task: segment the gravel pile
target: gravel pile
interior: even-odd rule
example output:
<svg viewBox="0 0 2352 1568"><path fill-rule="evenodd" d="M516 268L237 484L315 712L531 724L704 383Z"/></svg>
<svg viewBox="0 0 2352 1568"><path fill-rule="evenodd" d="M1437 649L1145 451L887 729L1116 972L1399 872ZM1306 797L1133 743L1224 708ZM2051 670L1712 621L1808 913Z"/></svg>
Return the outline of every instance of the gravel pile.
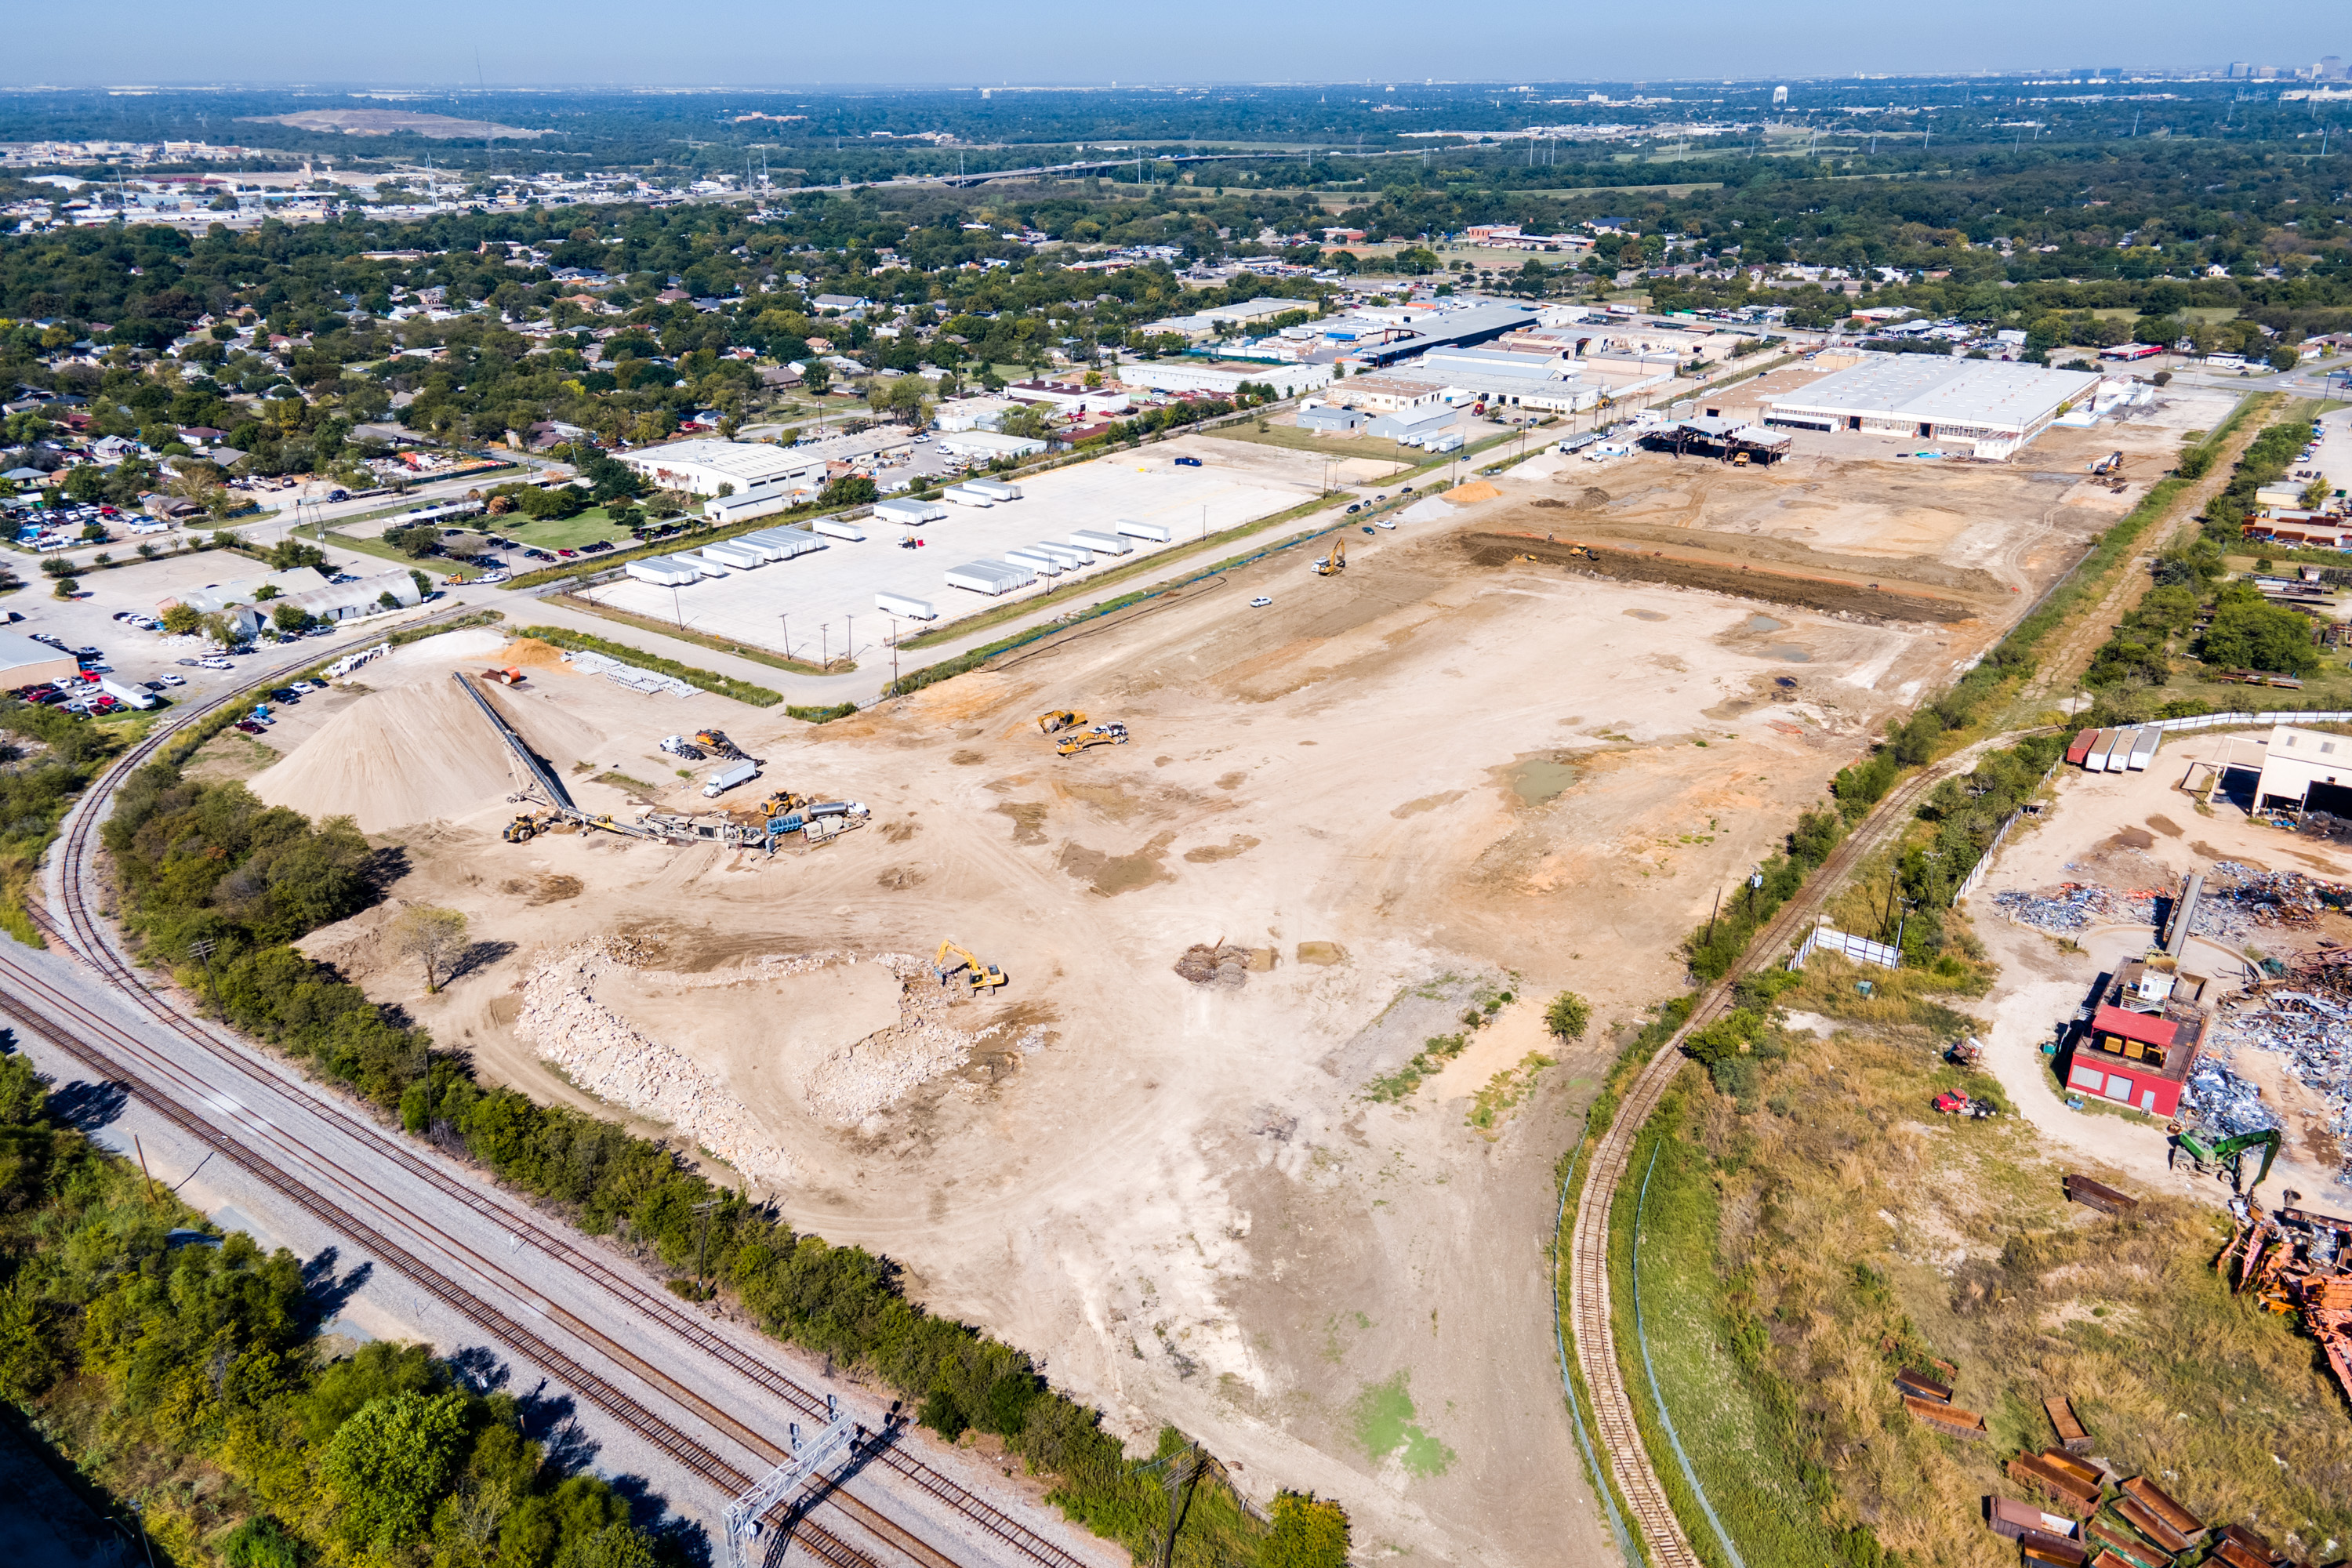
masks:
<svg viewBox="0 0 2352 1568"><path fill-rule="evenodd" d="M1244 984L1252 956L1251 950L1228 943L1212 944L1196 943L1188 948L1174 965L1177 973L1195 984L1213 984L1225 988L1238 988Z"/></svg>

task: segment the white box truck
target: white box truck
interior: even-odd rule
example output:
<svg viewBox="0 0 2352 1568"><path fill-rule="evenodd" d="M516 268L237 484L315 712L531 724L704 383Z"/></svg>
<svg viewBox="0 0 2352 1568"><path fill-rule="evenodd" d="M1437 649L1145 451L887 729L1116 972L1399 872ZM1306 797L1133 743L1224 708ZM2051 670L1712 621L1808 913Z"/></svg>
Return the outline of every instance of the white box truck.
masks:
<svg viewBox="0 0 2352 1568"><path fill-rule="evenodd" d="M886 614L929 621L937 618L938 611L929 601L907 595L886 592L877 592L876 597L877 608Z"/></svg>
<svg viewBox="0 0 2352 1568"><path fill-rule="evenodd" d="M701 793L708 798L715 798L728 790L750 781L758 775L758 765L750 760L734 763L710 774Z"/></svg>
<svg viewBox="0 0 2352 1568"><path fill-rule="evenodd" d="M814 531L830 537L851 542L862 542L867 536L853 524L832 518L821 518L814 521L812 525Z"/></svg>
<svg viewBox="0 0 2352 1568"><path fill-rule="evenodd" d="M994 501L1008 502L1022 499L1023 492L1017 484L994 479L976 479L965 481L964 488L974 491Z"/></svg>
<svg viewBox="0 0 2352 1568"><path fill-rule="evenodd" d="M1166 527L1133 520L1121 519L1115 525L1117 531L1122 535L1162 543L1171 542L1172 535Z"/></svg>

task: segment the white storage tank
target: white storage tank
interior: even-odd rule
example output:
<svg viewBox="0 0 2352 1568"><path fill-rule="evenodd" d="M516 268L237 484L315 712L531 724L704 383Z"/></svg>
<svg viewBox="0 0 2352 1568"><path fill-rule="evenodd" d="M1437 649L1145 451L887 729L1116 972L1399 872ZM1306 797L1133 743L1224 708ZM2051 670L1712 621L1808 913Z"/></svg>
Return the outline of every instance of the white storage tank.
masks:
<svg viewBox="0 0 2352 1568"><path fill-rule="evenodd" d="M1122 535L1163 543L1171 542L1172 535L1165 526L1121 518L1115 525L1117 531Z"/></svg>
<svg viewBox="0 0 2352 1568"><path fill-rule="evenodd" d="M907 595L886 592L878 592L876 595L877 608L886 614L924 620L936 619L939 612L930 602Z"/></svg>
<svg viewBox="0 0 2352 1568"><path fill-rule="evenodd" d="M834 518L821 518L813 522L812 527L814 531L834 538L853 542L861 542L867 536L855 525Z"/></svg>
<svg viewBox="0 0 2352 1568"><path fill-rule="evenodd" d="M1067 536L1071 544L1096 553L1123 555L1129 552L1132 547L1127 541L1115 535L1089 530L1079 530Z"/></svg>

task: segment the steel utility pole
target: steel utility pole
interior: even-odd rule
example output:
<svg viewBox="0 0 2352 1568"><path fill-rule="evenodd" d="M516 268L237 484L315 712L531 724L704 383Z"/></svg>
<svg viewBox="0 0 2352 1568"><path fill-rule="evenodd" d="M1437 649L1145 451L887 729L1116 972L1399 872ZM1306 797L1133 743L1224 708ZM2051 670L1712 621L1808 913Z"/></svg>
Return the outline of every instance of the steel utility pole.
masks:
<svg viewBox="0 0 2352 1568"><path fill-rule="evenodd" d="M707 1271L707 1243L710 1211L724 1200L715 1197L692 1206L700 1220L698 1247L698 1265L696 1278L698 1289L701 1289Z"/></svg>

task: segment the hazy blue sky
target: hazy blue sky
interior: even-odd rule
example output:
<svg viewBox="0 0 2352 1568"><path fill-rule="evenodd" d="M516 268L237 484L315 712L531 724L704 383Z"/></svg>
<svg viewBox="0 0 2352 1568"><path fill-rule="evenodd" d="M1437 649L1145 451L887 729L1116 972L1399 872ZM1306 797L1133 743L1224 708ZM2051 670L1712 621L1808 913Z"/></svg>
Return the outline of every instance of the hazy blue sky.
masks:
<svg viewBox="0 0 2352 1568"><path fill-rule="evenodd" d="M1529 0L1457 7L1369 0L1355 5L1195 3L1144 5L1050 0L895 0L864 5L719 0L666 5L599 0L243 0L228 7L119 0L97 5L29 5L10 23L0 80L10 85L240 82L473 84L476 51L491 85L644 83L682 85L1331 80L1367 77L1562 80L1907 73L2085 66L2201 66L2242 59L2286 66L2352 50L2342 0L2268 0L2226 5L2205 0L1970 0L1864 5L1847 0L1685 0L1680 5L1591 6Z"/></svg>

